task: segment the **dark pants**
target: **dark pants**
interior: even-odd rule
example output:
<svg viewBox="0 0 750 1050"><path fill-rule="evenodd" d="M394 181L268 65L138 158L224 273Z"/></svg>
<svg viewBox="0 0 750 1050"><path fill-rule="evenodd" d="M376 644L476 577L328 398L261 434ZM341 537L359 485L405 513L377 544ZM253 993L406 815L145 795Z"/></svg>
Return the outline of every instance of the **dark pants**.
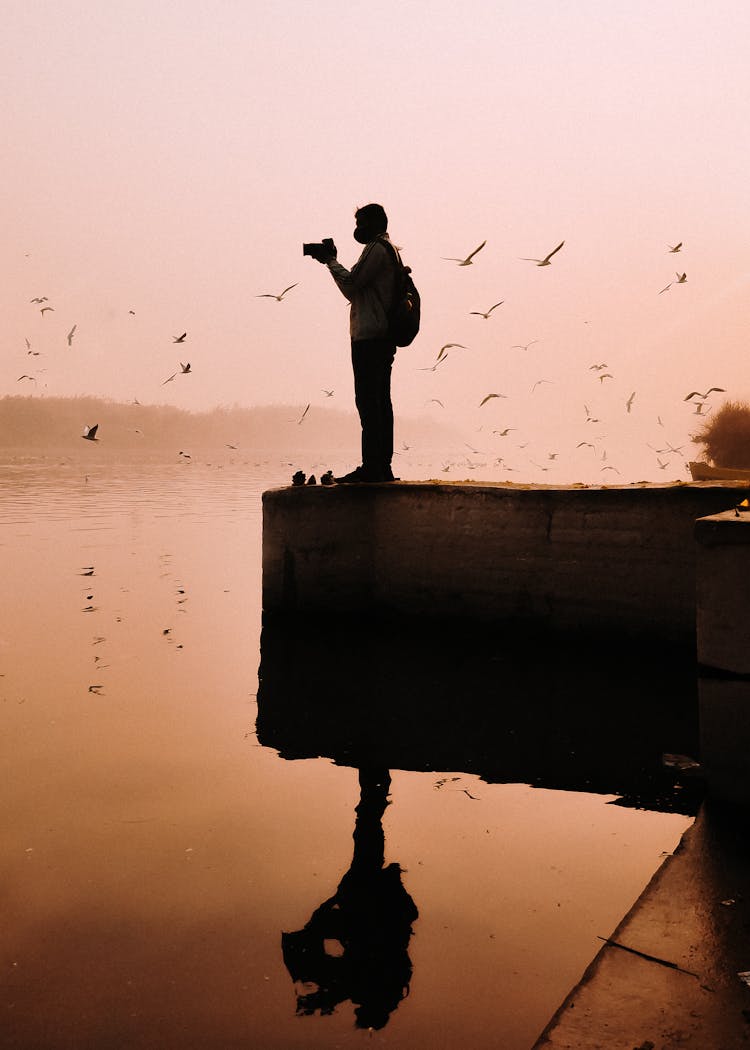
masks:
<svg viewBox="0 0 750 1050"><path fill-rule="evenodd" d="M384 478L391 476L391 463L393 452L393 412L390 393L391 371L396 349L394 344L386 339L352 340L352 361L354 377L355 401L361 422L362 434L362 465L365 473Z"/></svg>

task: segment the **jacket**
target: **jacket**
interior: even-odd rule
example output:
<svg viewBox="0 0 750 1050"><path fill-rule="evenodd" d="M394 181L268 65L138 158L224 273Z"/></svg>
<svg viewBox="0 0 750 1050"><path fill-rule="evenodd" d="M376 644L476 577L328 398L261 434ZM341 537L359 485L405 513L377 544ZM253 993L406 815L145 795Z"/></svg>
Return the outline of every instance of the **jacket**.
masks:
<svg viewBox="0 0 750 1050"><path fill-rule="evenodd" d="M388 313L391 307L395 288L396 268L392 253L381 241L389 239L386 233L365 246L358 260L349 271L336 260L330 260L327 265L335 282L350 304L350 335L352 341L387 338L389 334L388 327Z"/></svg>

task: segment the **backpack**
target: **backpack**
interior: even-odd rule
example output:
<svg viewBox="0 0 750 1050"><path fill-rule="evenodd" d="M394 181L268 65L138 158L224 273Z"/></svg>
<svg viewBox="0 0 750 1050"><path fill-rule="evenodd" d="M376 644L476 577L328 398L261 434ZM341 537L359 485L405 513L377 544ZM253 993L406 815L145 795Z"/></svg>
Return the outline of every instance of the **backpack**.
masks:
<svg viewBox="0 0 750 1050"><path fill-rule="evenodd" d="M380 240L393 252L396 268L392 306L388 312L389 334L398 347L405 347L411 344L419 331L421 316L421 297L411 276L411 268L403 264L398 251L390 241Z"/></svg>

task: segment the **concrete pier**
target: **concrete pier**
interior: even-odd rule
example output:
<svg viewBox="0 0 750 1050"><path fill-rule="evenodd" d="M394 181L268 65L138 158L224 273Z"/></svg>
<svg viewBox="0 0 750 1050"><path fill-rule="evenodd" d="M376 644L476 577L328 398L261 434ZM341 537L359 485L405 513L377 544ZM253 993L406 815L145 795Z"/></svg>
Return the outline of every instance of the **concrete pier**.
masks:
<svg viewBox="0 0 750 1050"><path fill-rule="evenodd" d="M743 483L642 484L617 487L536 487L483 483L404 482L388 485L283 488L265 492L263 499L263 601L266 612L291 614L374 613L535 624L553 631L618 633L691 643L695 637L695 520L734 507L748 491Z"/></svg>
<svg viewBox="0 0 750 1050"><path fill-rule="evenodd" d="M708 789L712 798L745 806L750 806L750 513L732 510L696 521L695 533L697 542L696 583L697 655L701 672L698 682L701 760Z"/></svg>
<svg viewBox="0 0 750 1050"><path fill-rule="evenodd" d="M699 649L698 654L700 665L728 674L750 677L750 513L732 510L702 518L696 522L695 535L697 541L696 610Z"/></svg>
<svg viewBox="0 0 750 1050"><path fill-rule="evenodd" d="M466 768L490 781L510 779L546 786L620 793L624 804L695 812L705 782L710 796L678 850L667 861L607 942L541 1035L534 1050L603 1050L607 1047L734 1049L749 1045L750 990L741 975L750 969L746 933L750 920L750 758L750 514L732 509L748 494L744 482L604 488L527 488L511 485L414 483L273 490L264 494L263 584L266 625L261 650L258 737L290 758L326 754L335 761L354 765L374 759L399 768ZM360 613L412 617L431 642L424 652L409 635L399 661L397 644L355 629ZM695 654L699 664L699 795L687 783L668 785L660 760L663 751L695 754ZM443 660L444 634L429 621L441 616L482 623L469 642ZM325 631L331 615L351 614L355 641ZM602 633L620 653L608 653L585 636ZM287 624L298 620L323 633L295 632ZM556 638L556 656L540 638L543 631ZM367 702L352 704L352 681ZM320 657L334 645L334 668ZM513 660L493 646L502 638ZM587 687L595 659L602 661ZM664 679L650 681L656 667Z"/></svg>

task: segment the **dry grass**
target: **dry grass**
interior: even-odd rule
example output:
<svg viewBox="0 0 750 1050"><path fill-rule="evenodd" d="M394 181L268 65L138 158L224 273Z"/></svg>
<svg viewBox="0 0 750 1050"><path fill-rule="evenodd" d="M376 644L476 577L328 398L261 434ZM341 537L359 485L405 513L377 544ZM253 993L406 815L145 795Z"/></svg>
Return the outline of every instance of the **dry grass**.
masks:
<svg viewBox="0 0 750 1050"><path fill-rule="evenodd" d="M727 401L713 414L707 419L700 431L693 435L693 440L703 445L703 455L706 460L716 466L750 469L750 404L742 401Z"/></svg>

